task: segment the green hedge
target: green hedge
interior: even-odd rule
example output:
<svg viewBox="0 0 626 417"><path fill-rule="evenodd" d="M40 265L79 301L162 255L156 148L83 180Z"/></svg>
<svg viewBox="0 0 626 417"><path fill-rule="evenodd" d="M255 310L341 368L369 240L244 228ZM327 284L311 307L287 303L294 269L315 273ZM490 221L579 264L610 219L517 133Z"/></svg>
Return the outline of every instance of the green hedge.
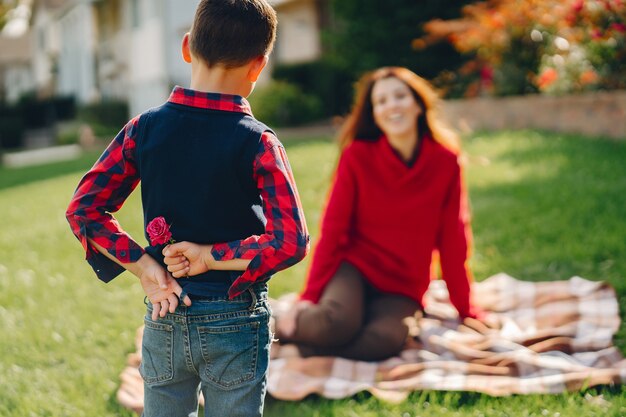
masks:
<svg viewBox="0 0 626 417"><path fill-rule="evenodd" d="M37 129L48 128L60 121L72 120L76 115L76 106L74 97L70 96L60 96L42 99L38 99L32 93L23 96L15 105L0 104L0 148L5 149L13 149L23 147L23 139L25 130L30 129Z"/></svg>
<svg viewBox="0 0 626 417"><path fill-rule="evenodd" d="M106 100L101 102L87 105L81 107L78 112L78 119L83 122L117 132L128 122L129 116L129 107L127 101L117 100Z"/></svg>
<svg viewBox="0 0 626 417"><path fill-rule="evenodd" d="M277 65L272 75L275 80L287 82L296 85L306 94L315 96L323 103L321 116L327 117L346 114L350 109L353 93L354 76L348 69L328 59L323 59L312 62L286 65Z"/></svg>
<svg viewBox="0 0 626 417"><path fill-rule="evenodd" d="M0 105L0 149L12 149L20 147L23 141L24 123L21 112L21 110L16 107L7 107Z"/></svg>
<svg viewBox="0 0 626 417"><path fill-rule="evenodd" d="M272 81L267 85L259 87L254 91L250 97L250 102L255 117L261 121L271 126L281 127L284 126L292 126L318 120L323 116L323 108L321 100L316 96L304 93L299 87L293 84L281 81Z"/></svg>
<svg viewBox="0 0 626 417"><path fill-rule="evenodd" d="M76 104L74 96L59 96L42 99L37 99L31 95L27 95L22 98L17 105L22 114L25 128L30 129L44 128L52 126L59 121L63 121L73 119L76 115Z"/></svg>

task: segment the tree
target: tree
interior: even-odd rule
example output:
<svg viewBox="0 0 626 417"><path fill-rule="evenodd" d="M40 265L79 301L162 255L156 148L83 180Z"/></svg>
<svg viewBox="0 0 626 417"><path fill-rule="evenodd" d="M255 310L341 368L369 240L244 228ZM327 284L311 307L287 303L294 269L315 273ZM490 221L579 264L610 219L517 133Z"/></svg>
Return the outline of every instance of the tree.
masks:
<svg viewBox="0 0 626 417"><path fill-rule="evenodd" d="M3 28L7 21L7 19L9 15L9 11L15 7L17 2L16 0L1 0L0 3L0 30L1 32Z"/></svg>
<svg viewBox="0 0 626 417"><path fill-rule="evenodd" d="M330 54L357 75L380 66L397 65L407 67L426 78L432 78L443 70L455 68L461 63L461 56L449 44L441 43L419 51L413 47L413 40L423 35L422 24L436 17L451 18L459 17L462 6L468 4L471 0L385 0L331 0L331 6L334 23L326 38L326 48Z"/></svg>

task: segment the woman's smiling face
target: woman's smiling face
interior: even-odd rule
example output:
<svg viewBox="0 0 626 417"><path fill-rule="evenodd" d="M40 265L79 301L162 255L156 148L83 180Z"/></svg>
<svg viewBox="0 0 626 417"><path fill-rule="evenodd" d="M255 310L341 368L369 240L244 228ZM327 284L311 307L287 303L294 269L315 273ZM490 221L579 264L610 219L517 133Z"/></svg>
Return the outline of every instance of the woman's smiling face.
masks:
<svg viewBox="0 0 626 417"><path fill-rule="evenodd" d="M372 88L371 99L373 111L373 117L376 124L383 132L387 137L416 139L417 135L417 129L418 117L423 111L417 102L409 86L394 76L378 80Z"/></svg>

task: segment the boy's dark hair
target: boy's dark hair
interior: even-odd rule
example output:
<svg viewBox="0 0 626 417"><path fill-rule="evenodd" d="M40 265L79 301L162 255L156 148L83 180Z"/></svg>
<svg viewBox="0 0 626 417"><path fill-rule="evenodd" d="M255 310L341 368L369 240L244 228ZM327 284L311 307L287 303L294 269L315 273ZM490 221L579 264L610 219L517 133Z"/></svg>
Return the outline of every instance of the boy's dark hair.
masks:
<svg viewBox="0 0 626 417"><path fill-rule="evenodd" d="M258 57L269 53L272 49L276 34L277 19L275 10L264 0L201 0L196 10L193 24L190 32L189 43L191 52L211 67L217 64L221 64L229 68L243 65Z"/></svg>

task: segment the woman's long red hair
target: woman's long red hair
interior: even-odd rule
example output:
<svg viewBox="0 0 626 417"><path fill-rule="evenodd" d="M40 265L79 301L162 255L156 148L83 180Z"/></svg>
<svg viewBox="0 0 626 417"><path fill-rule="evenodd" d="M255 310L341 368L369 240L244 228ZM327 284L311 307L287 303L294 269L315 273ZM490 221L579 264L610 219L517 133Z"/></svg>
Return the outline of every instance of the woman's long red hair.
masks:
<svg viewBox="0 0 626 417"><path fill-rule="evenodd" d="M352 110L344 122L339 132L338 140L342 150L354 140L377 140L383 133L375 123L373 117L373 110L371 95L374 84L381 79L395 77L409 86L417 102L424 110L418 118L418 129L420 137L428 133L436 141L457 154L461 151L458 135L445 124L439 114L440 100L436 92L430 83L406 68L400 67L384 67L363 75L357 84L357 91L355 100Z"/></svg>

